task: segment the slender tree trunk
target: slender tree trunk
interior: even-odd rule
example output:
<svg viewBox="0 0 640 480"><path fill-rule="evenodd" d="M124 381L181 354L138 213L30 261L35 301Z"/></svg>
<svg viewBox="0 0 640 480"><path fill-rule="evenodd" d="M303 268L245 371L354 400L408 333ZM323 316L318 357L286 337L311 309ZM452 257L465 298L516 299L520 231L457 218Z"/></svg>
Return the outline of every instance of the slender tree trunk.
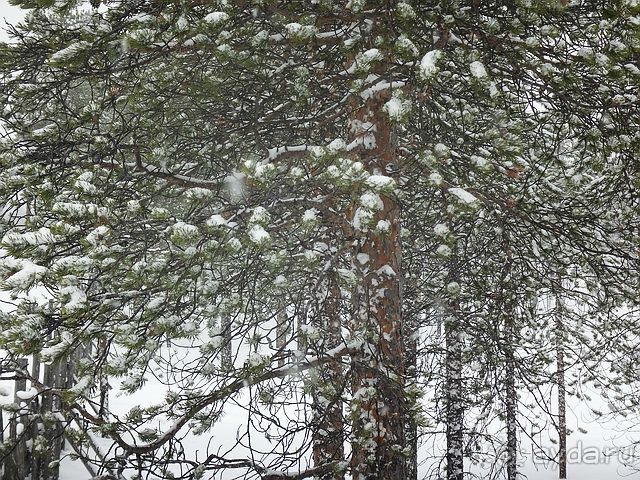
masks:
<svg viewBox="0 0 640 480"><path fill-rule="evenodd" d="M351 220L355 230L353 268L361 281L354 295L354 332L364 340L362 351L352 357L352 385L354 398L352 458L351 465L353 480L389 480L406 479L408 474L407 461L404 451L406 447L405 363L401 307L400 266L400 207L392 192L365 189L353 211ZM388 90L382 90L364 98L360 97L353 100L354 114L350 126L351 140L360 143L355 153L369 174L385 175L398 170L394 128L382 108L391 96ZM384 74L386 68L381 64L379 73Z"/></svg>
<svg viewBox="0 0 640 480"><path fill-rule="evenodd" d="M516 366L515 350L516 334L516 311L513 291L508 284L508 280L511 276L513 260L513 252L508 231L503 225L504 245L507 256L507 260L503 282L503 293L504 303L503 308L505 316L504 329L505 367L505 404L507 439L507 457L506 462L507 480L516 480L518 475L517 464L518 445L517 432L517 394L515 374Z"/></svg>
<svg viewBox="0 0 640 480"><path fill-rule="evenodd" d="M505 381L505 402L506 418L507 440L507 480L516 480L517 476L517 455L518 451L517 430L517 393L515 381L515 371L514 336L514 328L513 309L507 311L507 317L505 327L506 333L505 338L506 358Z"/></svg>
<svg viewBox="0 0 640 480"><path fill-rule="evenodd" d="M415 310L409 317L405 317L405 325L406 375L407 388L414 387L417 377L417 344L418 324ZM408 455L408 465L407 480L417 480L418 472L417 452L418 450L418 431L417 420L414 412L407 410L406 431L407 446L409 450ZM408 405L409 408L414 405Z"/></svg>
<svg viewBox="0 0 640 480"><path fill-rule="evenodd" d="M221 352L221 367L229 369L233 367L232 348L232 332L231 334L232 327L231 320L226 316L221 319L221 333L223 340L223 344Z"/></svg>
<svg viewBox="0 0 640 480"><path fill-rule="evenodd" d="M462 366L462 342L461 338L458 312L459 308L457 304L452 302L447 316L444 321L446 349L445 368L445 404L446 438L447 449L446 453L447 469L447 480L464 480L464 408Z"/></svg>
<svg viewBox="0 0 640 480"><path fill-rule="evenodd" d="M566 416L566 397L564 345L565 331L564 325L562 319L562 301L560 297L556 297L557 307L557 311L555 321L556 360L556 381L558 389L558 440L559 450L558 455L559 475L559 479L567 479L567 439Z"/></svg>
<svg viewBox="0 0 640 480"><path fill-rule="evenodd" d="M276 320L276 347L280 352L285 348L288 342L291 329L290 326L290 321L287 314L287 310L286 305L282 305L277 313ZM284 355L278 361L278 367L284 366L285 362Z"/></svg>

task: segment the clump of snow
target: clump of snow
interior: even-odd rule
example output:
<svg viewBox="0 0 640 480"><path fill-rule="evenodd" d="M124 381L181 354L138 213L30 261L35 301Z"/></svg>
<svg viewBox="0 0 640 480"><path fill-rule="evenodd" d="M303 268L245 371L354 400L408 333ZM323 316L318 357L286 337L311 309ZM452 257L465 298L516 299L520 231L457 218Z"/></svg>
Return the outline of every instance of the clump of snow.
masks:
<svg viewBox="0 0 640 480"><path fill-rule="evenodd" d="M266 359L265 358L262 354L255 352L250 355L247 359L247 365L251 367L256 367L261 365L265 363Z"/></svg>
<svg viewBox="0 0 640 480"><path fill-rule="evenodd" d="M373 213L369 210L361 207L356 209L352 223L353 227L357 230L365 230L371 222L373 218Z"/></svg>
<svg viewBox="0 0 640 480"><path fill-rule="evenodd" d="M396 96L394 96L388 101L387 101L383 107L383 111L387 114L392 121L397 122L401 122L406 116L410 110L411 103L407 102Z"/></svg>
<svg viewBox="0 0 640 480"><path fill-rule="evenodd" d="M227 220L222 216L218 214L214 214L206 221L206 225L210 227L216 227L223 226L227 225Z"/></svg>
<svg viewBox="0 0 640 480"><path fill-rule="evenodd" d="M309 25L303 25L297 22L293 22L285 25L287 36L296 38L301 39L306 39L314 37L316 35L317 31L316 27Z"/></svg>
<svg viewBox="0 0 640 480"><path fill-rule="evenodd" d="M250 239L253 243L258 244L263 244L269 241L270 237L269 233L260 225L256 224L251 227L248 233Z"/></svg>
<svg viewBox="0 0 640 480"><path fill-rule="evenodd" d="M419 54L418 48L415 45L407 36L403 34L396 41L396 48L400 51L415 57Z"/></svg>
<svg viewBox="0 0 640 480"><path fill-rule="evenodd" d="M478 79L482 79L487 77L488 75L484 66L480 61L474 61L469 65L470 71L473 76Z"/></svg>
<svg viewBox="0 0 640 480"><path fill-rule="evenodd" d="M391 223L387 220L379 220L377 224L376 225L376 230L381 233L387 233L391 231Z"/></svg>
<svg viewBox="0 0 640 480"><path fill-rule="evenodd" d="M25 391L21 390L22 391L16 391L15 396L19 399L25 401L30 400L37 395L37 390L32 387Z"/></svg>
<svg viewBox="0 0 640 480"><path fill-rule="evenodd" d="M361 195L360 200L360 204L364 207L370 210L374 211L378 211L384 209L384 204L381 198L378 194L371 191L368 191Z"/></svg>
<svg viewBox="0 0 640 480"><path fill-rule="evenodd" d="M131 212L136 212L140 211L142 207L139 200L131 200L127 202L127 210Z"/></svg>
<svg viewBox="0 0 640 480"><path fill-rule="evenodd" d="M184 15L181 15L178 19L176 23L177 28L180 30L185 30L189 27L189 23L187 19Z"/></svg>
<svg viewBox="0 0 640 480"><path fill-rule="evenodd" d="M47 268L36 264L26 260L19 260L15 266L17 266L21 269L4 280L4 284L11 289L22 290L24 291L28 289L35 283L44 277L48 270ZM2 263L6 264L7 260Z"/></svg>
<svg viewBox="0 0 640 480"><path fill-rule="evenodd" d="M376 139L375 135L371 133L367 133L361 137L361 143L365 149L370 150L376 148L377 142L376 144Z"/></svg>
<svg viewBox="0 0 640 480"><path fill-rule="evenodd" d="M448 245L442 244L437 248L436 253L441 257L446 258L450 257L452 253L452 250Z"/></svg>
<svg viewBox="0 0 640 480"><path fill-rule="evenodd" d="M231 237L226 243L230 250L235 251L240 251L242 247L242 245L239 239L234 237Z"/></svg>
<svg viewBox="0 0 640 480"><path fill-rule="evenodd" d="M408 3L404 1L403 1L399 3L398 3L396 8L398 12L401 17L407 19L411 19L416 18L417 15L415 11L412 6Z"/></svg>
<svg viewBox="0 0 640 480"><path fill-rule="evenodd" d="M400 89L406 85L406 82L402 81L395 81L391 82L385 81L380 81L362 90L359 95L366 101L374 96L378 93L388 89ZM406 102L408 106L411 103Z"/></svg>
<svg viewBox="0 0 640 480"><path fill-rule="evenodd" d="M485 158L480 156L475 155L471 155L470 159L478 168L485 169L489 165L489 161Z"/></svg>
<svg viewBox="0 0 640 480"><path fill-rule="evenodd" d="M109 217L109 211L105 208L92 203L64 202L55 202L52 209L56 213L61 213L76 218L82 218L88 216L94 216Z"/></svg>
<svg viewBox="0 0 640 480"><path fill-rule="evenodd" d="M50 244L54 242L55 239L49 228L42 227L35 232L30 232L22 233L15 231L8 232L2 239L1 243L15 247L19 247L29 245L34 246Z"/></svg>
<svg viewBox="0 0 640 480"><path fill-rule="evenodd" d="M348 70L348 73L353 73L356 71L360 71L365 72L369 71L371 67L374 62L379 61L383 59L383 55L378 48L373 48L358 54L354 62Z"/></svg>
<svg viewBox="0 0 640 480"><path fill-rule="evenodd" d="M204 188L198 187L194 187L189 189L185 192L186 197L191 200L200 200L207 199L212 197L212 191Z"/></svg>
<svg viewBox="0 0 640 480"><path fill-rule="evenodd" d="M90 232L85 238L87 242L91 245L95 247L105 239L109 231L109 228L105 226L99 226Z"/></svg>
<svg viewBox="0 0 640 480"><path fill-rule="evenodd" d="M155 310L159 308L163 305L166 300L166 295L162 293L158 293L158 294L153 295L145 307L150 310Z"/></svg>
<svg viewBox="0 0 640 480"><path fill-rule="evenodd" d="M355 212L352 224L355 229L362 231L367 231L369 227L373 220L373 213L370 209L360 207Z"/></svg>
<svg viewBox="0 0 640 480"><path fill-rule="evenodd" d="M450 193L457 197L458 199L467 204L473 204L479 201L473 194L462 188L457 187L453 187L448 189L449 193Z"/></svg>
<svg viewBox="0 0 640 480"><path fill-rule="evenodd" d="M392 277L396 276L396 273L394 269L389 265L383 265L383 266L379 268L376 272L377 275L380 276Z"/></svg>
<svg viewBox="0 0 640 480"><path fill-rule="evenodd" d="M370 187L378 191L395 188L395 180L390 177L382 175L370 175L367 179L365 183Z"/></svg>
<svg viewBox="0 0 640 480"><path fill-rule="evenodd" d="M330 142L327 147L330 152L337 152L345 149L347 144L344 140L340 138L337 138Z"/></svg>
<svg viewBox="0 0 640 480"><path fill-rule="evenodd" d="M362 265L367 265L365 264L369 263L370 259L369 255L364 253L358 253L356 256L357 261Z"/></svg>
<svg viewBox="0 0 640 480"><path fill-rule="evenodd" d="M295 178L299 178L303 177L305 173L303 169L299 167L295 166L290 169L290 175Z"/></svg>
<svg viewBox="0 0 640 480"><path fill-rule="evenodd" d="M438 69L437 62L441 58L442 54L442 50L433 50L425 54L420 63L419 69L419 73L422 78L426 80L430 79L432 77L438 73Z"/></svg>
<svg viewBox="0 0 640 480"><path fill-rule="evenodd" d="M375 48L373 48L366 51L361 54L361 58L365 61L370 63L371 62L378 60L382 60L383 56L379 49Z"/></svg>
<svg viewBox="0 0 640 480"><path fill-rule="evenodd" d="M97 188L93 184L88 181L79 178L75 183L75 187L78 188L81 192L89 194L94 194L97 192Z"/></svg>
<svg viewBox="0 0 640 480"><path fill-rule="evenodd" d="M315 262L318 258L320 254L316 251L312 249L306 249L303 254L306 261L310 262L311 263Z"/></svg>
<svg viewBox="0 0 640 480"><path fill-rule="evenodd" d="M214 25L227 21L229 17L228 13L216 11L218 12L212 12L208 14L204 17L204 21L205 21Z"/></svg>
<svg viewBox="0 0 640 480"><path fill-rule="evenodd" d="M461 287L459 283L457 282L449 282L446 288L448 293L453 295L457 295L461 292Z"/></svg>
<svg viewBox="0 0 640 480"><path fill-rule="evenodd" d="M186 238L190 238L198 236L198 228L195 226L181 221L177 221L171 228L172 235L177 235Z"/></svg>
<svg viewBox="0 0 640 480"><path fill-rule="evenodd" d="M450 232L449 227L445 224L439 223L441 224L437 224L434 228L434 233L439 236L445 236Z"/></svg>
<svg viewBox="0 0 640 480"><path fill-rule="evenodd" d="M305 210L304 215L303 213L302 219L303 223L315 223L317 220L318 210L314 208L310 209Z"/></svg>
<svg viewBox="0 0 640 480"><path fill-rule="evenodd" d="M71 336L64 336L59 342L44 348L41 351L41 359L45 364L49 364L60 357L66 349L68 349L72 342Z"/></svg>
<svg viewBox="0 0 640 480"><path fill-rule="evenodd" d="M432 172L429 176L429 180L432 185L437 186L441 186L443 182L443 177L437 172Z"/></svg>
<svg viewBox="0 0 640 480"><path fill-rule="evenodd" d="M442 158L450 157L451 153L451 152L450 148L446 145L442 143L438 143L434 146L433 151L434 153L437 157Z"/></svg>
<svg viewBox="0 0 640 480"><path fill-rule="evenodd" d="M253 177L259 179L263 179L268 177L271 173L275 172L276 168L274 164L270 163L260 163L255 166L253 172Z"/></svg>
<svg viewBox="0 0 640 480"><path fill-rule="evenodd" d="M299 330L302 335L306 337L311 339L315 339L319 338L320 334L320 333L317 328L311 325L300 325Z"/></svg>
<svg viewBox="0 0 640 480"><path fill-rule="evenodd" d="M90 43L86 41L80 41L73 43L61 50L54 53L48 60L52 63L62 63L74 57L89 47Z"/></svg>
<svg viewBox="0 0 640 480"><path fill-rule="evenodd" d="M65 299L63 306L67 311L73 311L81 309L85 307L87 302L87 297L85 292L76 285L71 285L60 288L60 296Z"/></svg>
<svg viewBox="0 0 640 480"><path fill-rule="evenodd" d="M263 225L268 223L270 218L268 211L262 206L257 206L253 211L249 221L251 223L259 224L263 224Z"/></svg>

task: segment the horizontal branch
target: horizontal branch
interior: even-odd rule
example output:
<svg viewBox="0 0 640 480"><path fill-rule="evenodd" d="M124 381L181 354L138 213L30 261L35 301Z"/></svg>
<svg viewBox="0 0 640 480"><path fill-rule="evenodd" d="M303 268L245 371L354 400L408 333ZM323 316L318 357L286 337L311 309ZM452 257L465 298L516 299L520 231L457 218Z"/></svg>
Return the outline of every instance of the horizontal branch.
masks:
<svg viewBox="0 0 640 480"><path fill-rule="evenodd" d="M356 352L362 345L362 341L356 341L337 347L328 351L322 356L312 357L302 362L290 363L279 368L268 371L253 377L249 376L238 379L226 387L220 389L204 397L198 401L184 414L159 438L147 444L141 445L132 445L127 442L117 433L110 433L111 438L129 455L138 455L153 452L172 439L182 427L188 423L196 415L206 407L240 392L243 388L277 378L284 378L321 365L338 357ZM75 402L69 406L76 410L87 421L98 426L109 422L92 414ZM62 396L62 390L49 390L51 393Z"/></svg>

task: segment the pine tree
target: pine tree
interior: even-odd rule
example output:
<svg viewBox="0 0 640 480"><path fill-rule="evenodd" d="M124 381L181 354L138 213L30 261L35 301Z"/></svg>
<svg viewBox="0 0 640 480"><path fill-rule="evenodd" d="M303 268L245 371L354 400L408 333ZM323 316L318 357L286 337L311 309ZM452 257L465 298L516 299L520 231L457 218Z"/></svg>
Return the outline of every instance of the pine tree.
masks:
<svg viewBox="0 0 640 480"><path fill-rule="evenodd" d="M0 197L7 210L2 227L2 287L15 295L15 311L3 317L0 345L13 358L34 354L61 362L89 342L93 357L79 364L76 385L59 392L65 414L79 415L97 432L115 442L115 455L105 461L122 473L193 477L225 469L242 469L266 479L292 474L298 478L397 479L415 476L418 382L418 349L407 336L420 332L420 321L434 322L419 305L439 305L445 320L444 398L449 441L447 477L458 480L464 477L465 437L465 412L482 403L483 390L464 378L477 351L506 368L508 449L512 453L518 345L517 314L533 293L554 286L550 278L577 264L585 279L597 278L609 303L633 298L637 281L629 268L636 260L637 222L624 226L636 211L638 131L637 92L638 6L631 2L434 2L384 0L319 1L95 2L78 10L81 2L14 1L32 11L24 25L13 30L15 43L1 48L3 123L8 132L0 151ZM249 427L226 456L211 447L204 458L183 458L181 440L186 429L201 435L215 428L226 408L248 390ZM125 393L134 393L161 370L169 393L154 406L134 409L121 421L103 401L97 414L89 408L105 375ZM495 276L507 265L523 284L511 295ZM273 449L258 456L247 444L255 432L272 441ZM497 251L496 228L509 229L510 260ZM495 294L503 313L477 306ZM30 294L37 290L53 302L53 313ZM606 210L613 198L624 214L621 220ZM411 288L409 307L402 294L405 284Z"/></svg>

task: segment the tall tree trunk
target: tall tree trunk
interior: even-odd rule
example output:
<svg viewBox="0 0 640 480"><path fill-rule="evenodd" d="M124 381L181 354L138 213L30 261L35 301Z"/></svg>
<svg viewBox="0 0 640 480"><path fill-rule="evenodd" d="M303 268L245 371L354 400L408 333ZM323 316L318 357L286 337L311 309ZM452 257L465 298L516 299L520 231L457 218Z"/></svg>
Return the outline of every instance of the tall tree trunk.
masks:
<svg viewBox="0 0 640 480"><path fill-rule="evenodd" d="M417 378L417 360L418 356L417 347L418 323L415 310L412 310L411 314L405 316L405 329L406 385L407 389L417 388L416 384ZM407 480L417 480L418 472L417 452L418 448L418 426L415 411L409 411L413 404L408 404L406 415L406 441L408 449L408 453Z"/></svg>
<svg viewBox="0 0 640 480"><path fill-rule="evenodd" d="M462 367L462 343L459 318L459 307L457 303L451 302L444 322L446 347L445 370L445 404L446 442L447 480L463 480L464 464L464 409Z"/></svg>
<svg viewBox="0 0 640 480"><path fill-rule="evenodd" d="M365 341L361 352L352 356L352 385L354 398L352 458L351 465L353 480L394 480L407 478L407 461L404 452L406 445L405 430L406 424L405 387L405 363L401 308L400 265L401 252L400 241L400 207L393 193L373 187L364 191L352 213L352 222L355 232L353 267L361 282L354 293L354 332ZM358 143L357 158L370 174L385 175L398 170L394 128L383 109L391 94L387 89L353 100L354 114L350 126L351 140ZM385 67L381 63L379 74L385 74Z"/></svg>
<svg viewBox="0 0 640 480"><path fill-rule="evenodd" d="M561 297L556 297L557 309L555 320L556 361L556 381L558 389L558 420L557 424L558 432L558 440L559 450L558 455L559 479L567 479L567 439L566 416L565 356L564 352L565 330L562 318L563 312Z"/></svg>
<svg viewBox="0 0 640 480"><path fill-rule="evenodd" d="M314 467L320 467L327 464L344 461L344 423L342 395L344 388L344 376L339 359L335 359L318 368L318 388L313 400L314 417L313 448ZM321 299L321 308L320 321L317 327L321 328L325 339L324 348L333 348L340 344L342 339L341 330L342 325L340 308L341 292L335 275L330 274L328 278L325 298ZM320 480L344 480L344 470L341 465L316 478Z"/></svg>
<svg viewBox="0 0 640 480"><path fill-rule="evenodd" d="M517 395L515 374L516 366L515 350L516 334L516 322L515 293L508 283L511 278L513 259L513 252L508 231L503 225L504 244L507 260L505 267L505 275L503 279L502 293L504 301L502 308L505 314L504 331L505 365L505 404L507 439L506 449L507 457L506 462L507 480L516 480L518 474L517 467L518 442L517 435Z"/></svg>
<svg viewBox="0 0 640 480"><path fill-rule="evenodd" d="M505 402L506 418L507 440L507 480L516 480L517 476L517 454L518 450L517 431L517 393L515 381L515 371L514 336L514 328L513 309L508 309L505 327L506 368L505 371Z"/></svg>

